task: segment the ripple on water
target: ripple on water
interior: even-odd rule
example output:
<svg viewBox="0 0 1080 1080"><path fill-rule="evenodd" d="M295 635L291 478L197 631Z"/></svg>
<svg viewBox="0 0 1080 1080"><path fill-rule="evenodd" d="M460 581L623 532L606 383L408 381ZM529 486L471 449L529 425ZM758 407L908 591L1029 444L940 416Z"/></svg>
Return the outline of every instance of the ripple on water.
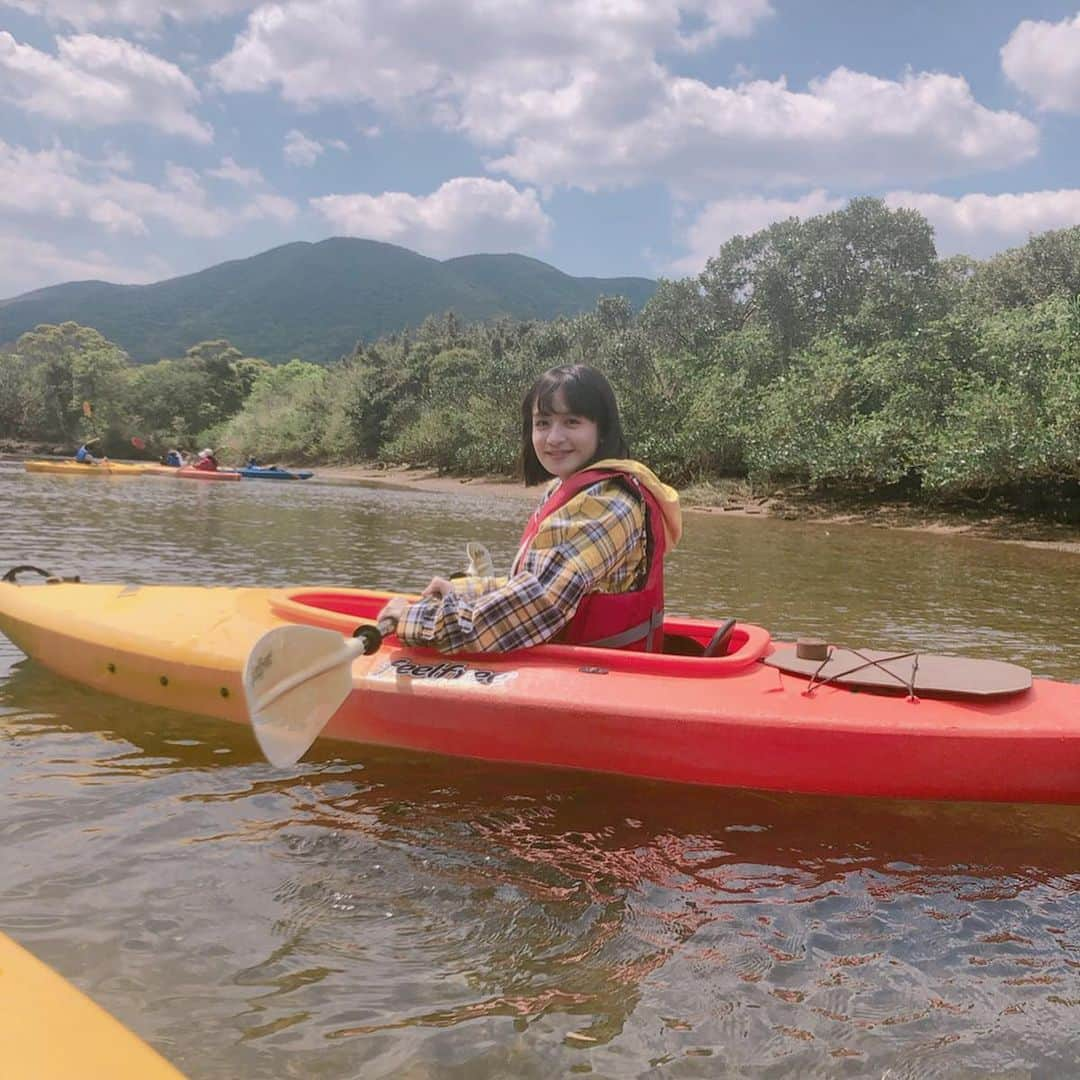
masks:
<svg viewBox="0 0 1080 1080"><path fill-rule="evenodd" d="M1078 851L1080 820L1076 808L919 804L696 790L608 778L488 766L359 747L352 762L319 745L295 770L271 771L244 729L104 698L53 679L0 640L0 840L3 844L2 923L197 1077L555 1076L588 1071L601 1076L1064 1076L1080 1057ZM465 540L483 538L503 562L513 553L521 506L347 487L138 484L33 483L12 477L18 549L0 539L0 563L32 561L90 579L265 584L326 580L416 588L437 565L458 568ZM692 519L673 564L671 608L749 617L781 633L999 655L1069 678L1080 678L1076 562L1038 552L951 539L711 518Z"/></svg>

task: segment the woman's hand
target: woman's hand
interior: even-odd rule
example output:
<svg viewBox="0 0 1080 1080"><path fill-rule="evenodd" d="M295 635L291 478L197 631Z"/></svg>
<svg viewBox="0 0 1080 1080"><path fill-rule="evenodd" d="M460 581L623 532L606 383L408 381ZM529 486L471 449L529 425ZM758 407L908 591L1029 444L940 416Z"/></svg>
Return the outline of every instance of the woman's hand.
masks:
<svg viewBox="0 0 1080 1080"><path fill-rule="evenodd" d="M423 591L422 596L427 597L435 597L442 599L453 591L453 584L448 580L441 577L433 577L431 581Z"/></svg>
<svg viewBox="0 0 1080 1080"><path fill-rule="evenodd" d="M411 604L404 596L391 598L379 613L377 621L381 634L395 632L399 621ZM429 583L421 595L426 598L442 598L453 591L453 587L450 581L441 577L434 577Z"/></svg>
<svg viewBox="0 0 1080 1080"><path fill-rule="evenodd" d="M398 622L409 606L408 600L404 596L391 598L379 613L377 623L380 633L385 634L396 632Z"/></svg>

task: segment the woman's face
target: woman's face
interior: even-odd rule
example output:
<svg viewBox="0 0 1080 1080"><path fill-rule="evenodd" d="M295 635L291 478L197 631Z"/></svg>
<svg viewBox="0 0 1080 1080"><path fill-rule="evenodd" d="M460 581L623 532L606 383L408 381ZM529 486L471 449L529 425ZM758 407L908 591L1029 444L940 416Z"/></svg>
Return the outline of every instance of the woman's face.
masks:
<svg viewBox="0 0 1080 1080"><path fill-rule="evenodd" d="M553 413L541 413L534 406L532 424L532 444L540 464L552 475L564 480L591 462L595 455L599 444L599 431L596 421L569 411L561 388L552 399Z"/></svg>

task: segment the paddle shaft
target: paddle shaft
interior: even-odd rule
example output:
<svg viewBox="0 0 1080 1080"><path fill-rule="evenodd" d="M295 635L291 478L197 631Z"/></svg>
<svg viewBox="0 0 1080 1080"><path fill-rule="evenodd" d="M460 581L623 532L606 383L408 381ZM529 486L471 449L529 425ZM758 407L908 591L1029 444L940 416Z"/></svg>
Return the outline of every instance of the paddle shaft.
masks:
<svg viewBox="0 0 1080 1080"><path fill-rule="evenodd" d="M340 665L350 664L359 656L376 652L381 643L381 632L373 627L364 627L365 634L349 639L343 639L341 647L336 653L319 658L315 663L283 680L270 690L268 695L258 702L260 710L268 707L298 686Z"/></svg>

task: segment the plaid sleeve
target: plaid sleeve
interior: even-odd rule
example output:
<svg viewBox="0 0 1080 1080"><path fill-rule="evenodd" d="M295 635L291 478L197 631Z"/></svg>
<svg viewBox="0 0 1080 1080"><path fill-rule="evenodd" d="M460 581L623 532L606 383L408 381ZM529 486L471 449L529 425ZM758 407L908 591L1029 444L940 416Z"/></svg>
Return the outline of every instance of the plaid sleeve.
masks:
<svg viewBox="0 0 1080 1080"><path fill-rule="evenodd" d="M444 598L428 598L410 606L399 621L397 632L403 643L433 647L445 652L504 652L550 641L572 618L582 598L591 591L623 592L636 586L645 564L645 510L641 499L616 481L603 480L580 494L544 520L517 573L505 583L478 593L455 590Z"/></svg>
<svg viewBox="0 0 1080 1080"><path fill-rule="evenodd" d="M451 584L456 594L461 597L474 599L505 584L507 580L506 576L498 577L480 577L468 575L451 578Z"/></svg>

